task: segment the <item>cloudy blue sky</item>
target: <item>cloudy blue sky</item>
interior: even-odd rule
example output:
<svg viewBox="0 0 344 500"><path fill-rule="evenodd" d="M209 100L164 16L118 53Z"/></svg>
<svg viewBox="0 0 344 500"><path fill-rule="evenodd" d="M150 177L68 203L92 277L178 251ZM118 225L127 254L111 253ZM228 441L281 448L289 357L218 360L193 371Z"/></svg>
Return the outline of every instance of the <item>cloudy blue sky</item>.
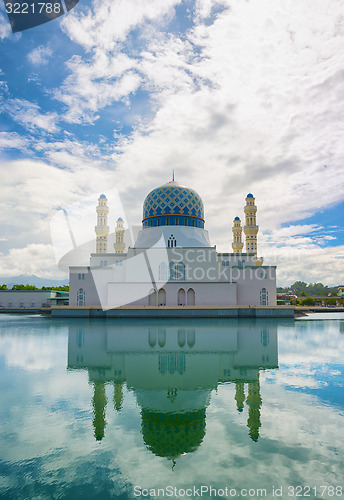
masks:
<svg viewBox="0 0 344 500"><path fill-rule="evenodd" d="M169 180L173 168L178 181L197 190L204 200L207 227L212 242L221 251L230 251L232 219L237 216L243 217L244 198L250 190L256 197L260 229L258 254L264 256L265 263L279 265L278 284L288 284L298 279L335 285L344 280L344 201L343 136L344 20L342 0L306 0L299 2L280 0L82 0L70 13L44 25L16 34L12 34L2 2L0 6L0 159L1 163L0 206L0 275L34 274L43 277L62 278L66 275L57 267L51 241L51 221L59 208L97 198L100 193L118 192L129 224L140 224L144 197L153 188ZM112 210L110 224L121 215ZM96 217L89 224L91 231Z"/></svg>

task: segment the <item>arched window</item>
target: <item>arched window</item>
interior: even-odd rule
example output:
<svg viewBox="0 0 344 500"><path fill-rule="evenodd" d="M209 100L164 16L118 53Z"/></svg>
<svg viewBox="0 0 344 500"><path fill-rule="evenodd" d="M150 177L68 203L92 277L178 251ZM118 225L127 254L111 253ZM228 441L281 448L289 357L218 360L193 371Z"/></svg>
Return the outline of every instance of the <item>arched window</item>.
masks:
<svg viewBox="0 0 344 500"><path fill-rule="evenodd" d="M184 346L186 342L186 332L184 328L182 329L178 329L178 343L179 347L184 347Z"/></svg>
<svg viewBox="0 0 344 500"><path fill-rule="evenodd" d="M166 292L163 288L159 290L158 295L158 305L161 306L166 306Z"/></svg>
<svg viewBox="0 0 344 500"><path fill-rule="evenodd" d="M85 306L85 293L84 289L80 288L77 293L77 305L80 306Z"/></svg>
<svg viewBox="0 0 344 500"><path fill-rule="evenodd" d="M153 289L151 289L149 293L149 299L148 297L149 306L156 306L157 304L157 292Z"/></svg>
<svg viewBox="0 0 344 500"><path fill-rule="evenodd" d="M195 292L191 287L187 292L187 305L195 305Z"/></svg>
<svg viewBox="0 0 344 500"><path fill-rule="evenodd" d="M148 334L148 342L150 346L150 347L154 347L156 344L156 329L151 329L150 327ZM157 293L153 290L151 291L155 292L155 294Z"/></svg>
<svg viewBox="0 0 344 500"><path fill-rule="evenodd" d="M263 329L261 331L261 343L263 346L267 346L269 343L269 330Z"/></svg>
<svg viewBox="0 0 344 500"><path fill-rule="evenodd" d="M158 331L158 343L160 347L164 347L166 343L166 329L164 328L159 328Z"/></svg>
<svg viewBox="0 0 344 500"><path fill-rule="evenodd" d="M177 304L180 306L184 306L185 304L185 298L186 300L185 291L183 288L181 288L178 290L177 299Z"/></svg>
<svg viewBox="0 0 344 500"><path fill-rule="evenodd" d="M164 282L168 281L168 268L166 263L165 262L161 262L159 266L159 281Z"/></svg>
<svg viewBox="0 0 344 500"><path fill-rule="evenodd" d="M84 331L83 329L79 329L77 333L76 339L76 343L79 348L81 348L84 344Z"/></svg>
<svg viewBox="0 0 344 500"><path fill-rule="evenodd" d="M269 305L268 304L268 292L266 288L263 288L260 292L260 305L265 306Z"/></svg>
<svg viewBox="0 0 344 500"><path fill-rule="evenodd" d="M170 280L173 281L184 281L185 279L185 267L184 263L180 262L176 263L172 262L171 261L169 265L170 275Z"/></svg>
<svg viewBox="0 0 344 500"><path fill-rule="evenodd" d="M174 236L172 235L171 235L168 240L168 247L171 248L176 247L176 240Z"/></svg>
<svg viewBox="0 0 344 500"><path fill-rule="evenodd" d="M195 330L193 329L188 329L187 332L187 342L188 346L192 348L195 344Z"/></svg>

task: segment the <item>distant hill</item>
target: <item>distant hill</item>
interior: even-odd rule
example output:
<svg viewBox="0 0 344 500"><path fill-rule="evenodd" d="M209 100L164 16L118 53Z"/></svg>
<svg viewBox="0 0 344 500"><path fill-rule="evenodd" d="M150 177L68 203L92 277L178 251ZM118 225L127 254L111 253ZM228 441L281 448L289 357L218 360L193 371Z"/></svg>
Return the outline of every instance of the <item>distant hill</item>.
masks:
<svg viewBox="0 0 344 500"><path fill-rule="evenodd" d="M45 278L41 278L34 275L29 276L25 275L19 275L21 276L0 277L0 285L6 284L9 289L14 285L22 284L26 285L27 284L35 286L40 289L43 286L47 287L52 286L64 286L69 284L68 278L62 280L58 280Z"/></svg>

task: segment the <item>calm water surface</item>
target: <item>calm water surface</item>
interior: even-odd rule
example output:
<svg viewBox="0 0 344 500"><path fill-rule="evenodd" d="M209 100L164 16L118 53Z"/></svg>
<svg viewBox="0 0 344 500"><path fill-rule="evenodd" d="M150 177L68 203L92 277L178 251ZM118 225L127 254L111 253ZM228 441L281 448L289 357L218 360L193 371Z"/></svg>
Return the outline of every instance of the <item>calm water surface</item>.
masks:
<svg viewBox="0 0 344 500"><path fill-rule="evenodd" d="M213 498L218 495L274 498L296 498L298 492L309 498L344 498L339 487L344 487L344 314L314 316L301 320L192 320L148 321L56 320L35 316L0 315L0 498L8 500L83 499L118 499L155 497L194 497Z"/></svg>

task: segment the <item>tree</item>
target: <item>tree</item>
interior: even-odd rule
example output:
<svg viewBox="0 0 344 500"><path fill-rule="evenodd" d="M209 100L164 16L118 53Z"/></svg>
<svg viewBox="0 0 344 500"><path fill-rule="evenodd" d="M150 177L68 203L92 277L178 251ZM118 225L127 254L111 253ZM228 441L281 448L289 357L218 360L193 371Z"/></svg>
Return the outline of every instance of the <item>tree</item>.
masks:
<svg viewBox="0 0 344 500"><path fill-rule="evenodd" d="M315 305L315 301L310 297L307 297L301 301L301 305L304 306L313 306Z"/></svg>

